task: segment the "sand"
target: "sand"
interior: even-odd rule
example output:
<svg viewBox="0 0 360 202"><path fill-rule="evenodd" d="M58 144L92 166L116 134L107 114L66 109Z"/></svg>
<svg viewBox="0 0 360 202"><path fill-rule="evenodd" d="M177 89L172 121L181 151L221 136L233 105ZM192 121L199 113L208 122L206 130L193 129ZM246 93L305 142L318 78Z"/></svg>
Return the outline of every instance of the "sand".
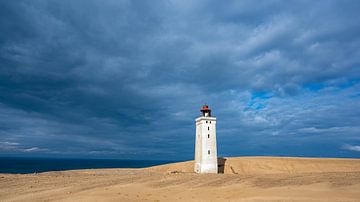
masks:
<svg viewBox="0 0 360 202"><path fill-rule="evenodd" d="M193 166L193 161L165 165L141 169L96 169L48 172L36 174L0 174L0 201L250 201L342 201L360 201L360 159L295 158L265 157L240 157L238 158L226 158L224 170L224 174L196 174L192 172Z"/></svg>

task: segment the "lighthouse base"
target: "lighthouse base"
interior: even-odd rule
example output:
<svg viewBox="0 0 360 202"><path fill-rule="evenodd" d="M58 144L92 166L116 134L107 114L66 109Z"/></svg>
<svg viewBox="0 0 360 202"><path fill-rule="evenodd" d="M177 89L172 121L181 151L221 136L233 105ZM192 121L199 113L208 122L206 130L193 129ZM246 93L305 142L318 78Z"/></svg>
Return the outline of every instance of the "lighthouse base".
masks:
<svg viewBox="0 0 360 202"><path fill-rule="evenodd" d="M218 173L218 168L217 164L203 164L197 163L196 162L194 171L197 173Z"/></svg>

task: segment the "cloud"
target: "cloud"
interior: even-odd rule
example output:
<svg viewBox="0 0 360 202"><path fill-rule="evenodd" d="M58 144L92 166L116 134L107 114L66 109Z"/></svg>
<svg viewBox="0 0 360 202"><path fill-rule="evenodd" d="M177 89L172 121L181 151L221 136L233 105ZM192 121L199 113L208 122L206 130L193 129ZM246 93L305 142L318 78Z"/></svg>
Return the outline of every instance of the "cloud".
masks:
<svg viewBox="0 0 360 202"><path fill-rule="evenodd" d="M24 152L34 152L47 151L47 149L43 149L36 147L30 147L32 148L23 149Z"/></svg>
<svg viewBox="0 0 360 202"><path fill-rule="evenodd" d="M141 158L188 159L193 158L194 125L193 120L199 113L199 107L204 103L208 103L218 118L219 155L265 155L354 156L358 153L338 154L340 146L346 144L359 145L359 84L360 32L357 19L360 5L357 1L329 2L292 1L287 4L277 1L230 1L225 4L214 1L161 1L157 2L109 1L23 1L0 2L0 131L0 141L19 143L5 147L21 146L21 150L36 148L48 150L37 151L45 155L91 156L95 155L116 158Z"/></svg>
<svg viewBox="0 0 360 202"><path fill-rule="evenodd" d="M0 151L9 152L41 152L48 151L48 149L36 147L27 148L23 148L25 147L19 143L15 142L0 142Z"/></svg>
<svg viewBox="0 0 360 202"><path fill-rule="evenodd" d="M342 149L353 151L358 152L360 152L360 146L354 145L345 145L345 147L344 145Z"/></svg>
<svg viewBox="0 0 360 202"><path fill-rule="evenodd" d="M6 142L0 142L0 150L4 151L15 150L16 150L19 144L20 143L14 142L10 142L4 141Z"/></svg>

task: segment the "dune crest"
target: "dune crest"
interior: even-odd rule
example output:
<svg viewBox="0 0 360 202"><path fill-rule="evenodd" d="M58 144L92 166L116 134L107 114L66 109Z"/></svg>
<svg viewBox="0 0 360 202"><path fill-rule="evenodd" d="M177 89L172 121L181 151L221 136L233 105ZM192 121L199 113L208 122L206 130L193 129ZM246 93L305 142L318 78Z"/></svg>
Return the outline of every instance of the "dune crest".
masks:
<svg viewBox="0 0 360 202"><path fill-rule="evenodd" d="M308 158L286 157L225 157L224 174L246 174L250 175L263 174L291 174L312 173L335 172L360 172L360 159L324 158ZM156 166L148 168L153 171L160 172L170 172L174 171L187 172L193 172L194 165L194 161L183 162Z"/></svg>

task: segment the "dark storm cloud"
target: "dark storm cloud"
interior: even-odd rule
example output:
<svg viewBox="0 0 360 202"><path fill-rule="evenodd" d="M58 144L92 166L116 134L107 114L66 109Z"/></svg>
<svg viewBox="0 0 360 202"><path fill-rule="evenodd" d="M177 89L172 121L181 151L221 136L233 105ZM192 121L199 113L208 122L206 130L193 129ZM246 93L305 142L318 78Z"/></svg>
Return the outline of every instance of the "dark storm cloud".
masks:
<svg viewBox="0 0 360 202"><path fill-rule="evenodd" d="M218 118L218 145L220 155L297 155L320 156L359 156L356 148L360 145L359 132L359 87L360 29L357 18L360 5L357 1L336 2L332 1L296 1L292 2L274 1L230 1L225 4L214 1L93 1L0 1L0 8L0 149L2 154L9 154L99 156L125 158L192 158L194 139L193 119L198 115L199 107L205 102L210 104Z"/></svg>

